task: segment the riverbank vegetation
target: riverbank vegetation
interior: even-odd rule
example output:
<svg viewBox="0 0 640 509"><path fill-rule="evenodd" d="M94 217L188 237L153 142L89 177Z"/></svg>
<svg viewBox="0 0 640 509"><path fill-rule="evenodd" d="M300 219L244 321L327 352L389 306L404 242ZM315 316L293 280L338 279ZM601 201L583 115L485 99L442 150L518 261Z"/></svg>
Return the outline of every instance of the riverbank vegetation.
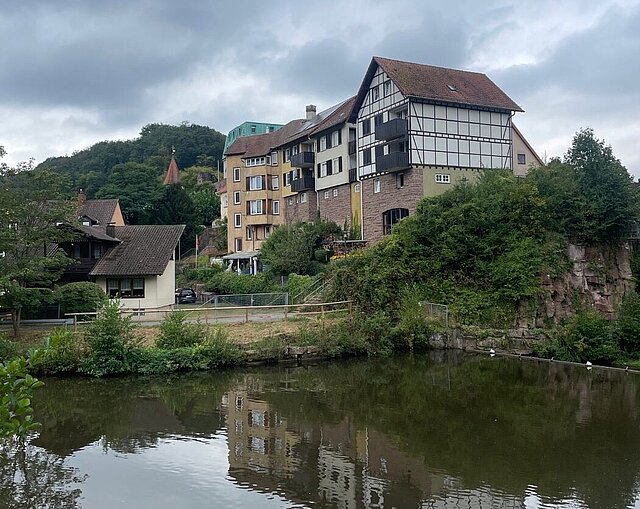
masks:
<svg viewBox="0 0 640 509"><path fill-rule="evenodd" d="M611 150L588 129L577 133L564 161L554 160L546 167L530 171L526 177L516 177L510 171L489 170L477 182L460 184L445 194L420 201L416 214L399 222L388 237L376 245L338 262L333 266L330 299L352 299L370 323L385 323L389 339L396 346L402 346L404 339L391 333L402 321L413 301L447 304L455 323L511 329L525 313L532 312L540 305L544 279L559 280L572 268L567 255L569 242L614 245L624 243L638 222L639 196L637 186ZM620 311L620 320L611 324L577 300L574 309L577 317L552 332L553 338L541 353L571 360L587 360L609 363L640 355L640 330L631 316L637 305L630 295Z"/></svg>

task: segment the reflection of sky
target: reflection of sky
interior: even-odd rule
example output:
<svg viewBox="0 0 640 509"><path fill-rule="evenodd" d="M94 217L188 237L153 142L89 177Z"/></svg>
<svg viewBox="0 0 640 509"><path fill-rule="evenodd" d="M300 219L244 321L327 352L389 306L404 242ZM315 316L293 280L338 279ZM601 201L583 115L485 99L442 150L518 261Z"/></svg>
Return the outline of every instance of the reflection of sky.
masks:
<svg viewBox="0 0 640 509"><path fill-rule="evenodd" d="M300 507L276 495L265 495L239 486L227 477L228 467L228 444L226 435L220 433L210 439L194 440L181 440L174 437L159 440L156 447L139 450L136 454L124 454L115 452L110 449L105 453L99 442L95 443L75 453L68 461L68 465L79 468L81 472L88 474L86 481L79 486L82 491L80 503L82 507L113 509L117 507L189 509L204 508L285 508Z"/></svg>

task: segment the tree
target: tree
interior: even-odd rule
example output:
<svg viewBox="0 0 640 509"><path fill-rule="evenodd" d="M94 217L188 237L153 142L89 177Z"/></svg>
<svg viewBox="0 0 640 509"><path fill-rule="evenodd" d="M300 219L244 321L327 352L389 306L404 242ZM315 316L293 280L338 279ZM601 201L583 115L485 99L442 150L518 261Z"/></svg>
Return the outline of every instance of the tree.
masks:
<svg viewBox="0 0 640 509"><path fill-rule="evenodd" d="M3 254L0 258L0 307L11 309L14 333L18 335L22 309L26 307L39 305L50 292L51 286L59 277L64 267L69 261L63 252L55 249L57 243L70 239L70 230L57 227L60 222L73 221L74 209L70 201L65 201L60 177L47 171L24 170L17 168L0 177L0 250Z"/></svg>
<svg viewBox="0 0 640 509"><path fill-rule="evenodd" d="M579 189L583 197L585 232L582 236L584 240L600 242L617 242L627 237L635 225L639 215L638 192L628 171L613 154L611 147L595 137L592 129L582 129L574 136L572 145L565 156L565 162L575 170Z"/></svg>
<svg viewBox="0 0 640 509"><path fill-rule="evenodd" d="M220 217L220 198L212 187L208 186L203 186L189 194L194 207L195 219L196 224L209 225L216 219Z"/></svg>
<svg viewBox="0 0 640 509"><path fill-rule="evenodd" d="M269 266L271 272L277 275L287 275L293 273L303 275L312 275L320 271L322 267L319 261L315 259L315 253L325 239L332 235L341 235L341 230L335 223L319 220L312 223L301 223L281 226L275 230L262 246L260 254L261 259Z"/></svg>
<svg viewBox="0 0 640 509"><path fill-rule="evenodd" d="M153 223L154 212L158 202L162 196L163 190L158 174L152 167L143 164L127 162L129 163L119 164L113 167L105 185L96 193L96 198L118 198L123 214L128 222L132 224L146 224Z"/></svg>
<svg viewBox="0 0 640 509"><path fill-rule="evenodd" d="M180 184L173 184L164 187L161 198L156 204L152 222L158 224L185 224L186 226L182 237L184 246L193 246L195 242L195 234L200 232L200 223L196 223L196 216L193 202L187 193Z"/></svg>

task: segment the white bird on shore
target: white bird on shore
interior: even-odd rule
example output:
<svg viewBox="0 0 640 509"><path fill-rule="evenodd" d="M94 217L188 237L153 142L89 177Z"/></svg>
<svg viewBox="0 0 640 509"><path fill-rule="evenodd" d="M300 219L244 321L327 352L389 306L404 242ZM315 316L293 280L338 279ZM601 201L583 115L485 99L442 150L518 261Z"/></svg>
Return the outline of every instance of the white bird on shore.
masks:
<svg viewBox="0 0 640 509"><path fill-rule="evenodd" d="M491 356L495 356L496 352L492 347L489 352Z"/></svg>
<svg viewBox="0 0 640 509"><path fill-rule="evenodd" d="M592 369L592 363L589 361L587 361L586 364L587 369Z"/></svg>

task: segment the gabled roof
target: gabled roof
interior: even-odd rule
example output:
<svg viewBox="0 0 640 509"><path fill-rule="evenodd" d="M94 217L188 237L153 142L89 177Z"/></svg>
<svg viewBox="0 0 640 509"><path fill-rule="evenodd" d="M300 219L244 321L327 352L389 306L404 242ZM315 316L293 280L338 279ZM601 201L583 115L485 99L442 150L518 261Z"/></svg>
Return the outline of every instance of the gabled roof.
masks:
<svg viewBox="0 0 640 509"><path fill-rule="evenodd" d="M348 121L351 114L356 97L353 96L317 114L313 119L305 121L300 130L292 134L284 143L290 143L303 137L308 138L334 127L338 126Z"/></svg>
<svg viewBox="0 0 640 509"><path fill-rule="evenodd" d="M119 244L109 249L106 253L96 264L90 273L91 276L134 276L161 275L165 270L172 256L185 227L184 225L132 225L126 226L114 227L114 237L120 240Z"/></svg>
<svg viewBox="0 0 640 509"><path fill-rule="evenodd" d="M94 199L85 201L78 207L78 215L81 217L87 217L100 224L106 226L111 221L118 205L118 199Z"/></svg>
<svg viewBox="0 0 640 509"><path fill-rule="evenodd" d="M405 96L432 101L521 112L524 111L512 100L492 81L484 74L480 73L413 63L377 57L373 57L370 63L356 98L352 118L356 116L367 94L370 82L373 77L379 65Z"/></svg>
<svg viewBox="0 0 640 509"><path fill-rule="evenodd" d="M530 151L540 166L544 166L544 163L537 153L529 143L527 139L523 136L522 132L516 127L515 123L512 122L512 127L516 134L522 140L525 145Z"/></svg>
<svg viewBox="0 0 640 509"><path fill-rule="evenodd" d="M229 146L225 152L225 155L241 155L243 158L263 156L270 154L271 150L281 145L293 134L299 131L305 120L301 119L294 119L276 131L264 134L240 137Z"/></svg>
<svg viewBox="0 0 640 509"><path fill-rule="evenodd" d="M166 185L176 184L180 181L179 169L176 161L174 157L172 157L168 166L167 172L164 177L163 184Z"/></svg>
<svg viewBox="0 0 640 509"><path fill-rule="evenodd" d="M106 226L96 226L74 225L73 228L78 231L84 234L88 238L118 243L119 241L118 239L110 236L106 233Z"/></svg>

